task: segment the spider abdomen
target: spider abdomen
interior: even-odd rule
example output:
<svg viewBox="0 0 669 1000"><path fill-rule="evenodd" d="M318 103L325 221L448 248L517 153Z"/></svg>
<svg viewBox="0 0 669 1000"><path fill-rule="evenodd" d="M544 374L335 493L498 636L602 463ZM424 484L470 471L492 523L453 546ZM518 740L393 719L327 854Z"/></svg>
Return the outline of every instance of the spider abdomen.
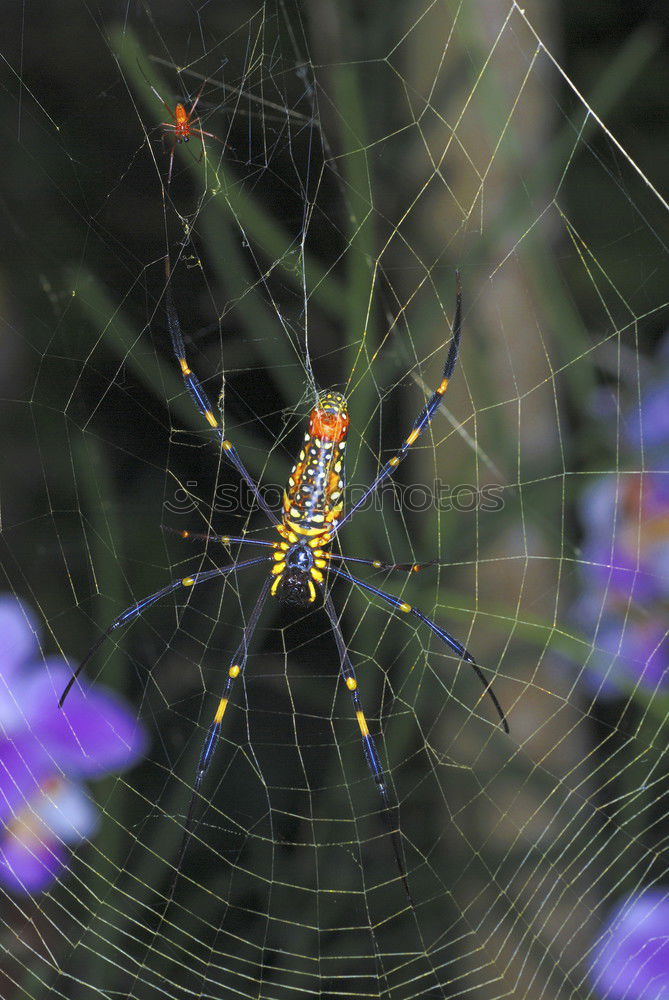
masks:
<svg viewBox="0 0 669 1000"><path fill-rule="evenodd" d="M300 455L291 472L288 487L284 495L284 524L299 534L308 533L315 529L324 531L331 527L341 515L343 508L345 444L349 421L346 400L342 394L334 392L321 393L316 407L311 411L308 429Z"/></svg>
<svg viewBox="0 0 669 1000"><path fill-rule="evenodd" d="M183 104L177 104L175 110L175 122L174 129L175 137L177 142L188 141L190 134L190 123L189 116Z"/></svg>
<svg viewBox="0 0 669 1000"><path fill-rule="evenodd" d="M298 460L292 469L284 496L282 524L277 528L284 540L275 554L275 565L272 572L276 577L271 591L275 595L281 583L283 597L291 603L314 601L316 596L315 584L324 580L322 570L327 566L327 557L321 548L329 542L331 531L343 511L345 478L344 467L345 445L349 421L346 399L342 394L329 391L321 394L310 416L308 429Z"/></svg>

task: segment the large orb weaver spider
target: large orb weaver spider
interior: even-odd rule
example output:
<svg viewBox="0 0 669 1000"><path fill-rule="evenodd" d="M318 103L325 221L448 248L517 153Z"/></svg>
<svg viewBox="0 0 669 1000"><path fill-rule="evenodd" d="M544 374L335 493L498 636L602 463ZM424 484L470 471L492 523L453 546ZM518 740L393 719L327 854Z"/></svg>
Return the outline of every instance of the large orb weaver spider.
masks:
<svg viewBox="0 0 669 1000"><path fill-rule="evenodd" d="M447 353L442 380L420 413L401 448L383 466L373 481L344 517L344 453L349 420L345 396L337 392L323 391L311 413L300 456L292 469L284 495L281 521L267 504L232 443L225 437L202 385L188 364L184 341L168 283L166 289L166 310L173 350L192 400L214 433L219 447L248 485L257 502L281 538L273 543L256 539L179 531L181 537L213 543L239 543L269 549L270 553L179 578L127 608L105 630L76 669L59 701L62 706L75 680L107 637L165 596L181 588L189 588L259 564L272 564L228 668L227 677L200 753L178 861L175 870L177 878L190 839L195 829L195 806L220 737L223 720L235 682L245 669L250 643L268 595L279 596L284 602L304 608L315 602L320 591L340 656L340 673L351 699L360 734L366 763L379 792L382 813L406 896L413 906L398 828L393 819L393 808L384 770L362 707L356 676L330 593L325 588L327 572L355 584L405 614L414 616L475 672L494 705L506 733L510 732L505 714L489 682L468 650L452 635L413 606L352 575L346 563L350 562L375 568L415 570L422 564L388 564L334 553L328 550L336 534L386 478L392 475L418 437L431 422L455 369L460 343L462 319L462 298L460 276L456 271L456 303L452 339Z"/></svg>

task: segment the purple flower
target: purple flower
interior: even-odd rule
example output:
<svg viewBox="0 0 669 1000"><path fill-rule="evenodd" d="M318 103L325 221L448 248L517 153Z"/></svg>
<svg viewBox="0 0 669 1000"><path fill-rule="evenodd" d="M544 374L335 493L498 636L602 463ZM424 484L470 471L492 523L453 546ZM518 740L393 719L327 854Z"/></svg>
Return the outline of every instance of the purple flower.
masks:
<svg viewBox="0 0 669 1000"><path fill-rule="evenodd" d="M581 517L587 532L584 544L584 574L589 590L593 585L608 592L608 600L619 603L622 611L631 597L639 603L669 597L669 476L646 473L599 477L584 493L581 504Z"/></svg>
<svg viewBox="0 0 669 1000"><path fill-rule="evenodd" d="M597 993L609 1000L669 1000L669 893L662 889L649 889L628 898L619 905L608 919L590 967L590 976Z"/></svg>
<svg viewBox="0 0 669 1000"><path fill-rule="evenodd" d="M581 593L573 610L580 628L592 636L593 648L582 675L583 684L600 697L614 697L638 685L651 690L669 683L669 638L665 635L666 608L669 597L669 471L669 430L669 335L657 352L656 367L660 374L642 396L639 406L629 406L625 412L622 464L620 473L597 476L584 491L580 503L580 518L584 528L581 567ZM601 409L600 416L610 420L614 412ZM638 471L624 472L625 467Z"/></svg>
<svg viewBox="0 0 669 1000"><path fill-rule="evenodd" d="M84 780L127 769L141 757L147 744L144 729L119 699L103 688L84 684L73 687L62 711L57 704L72 670L61 657L42 658L39 646L39 625L31 609L12 596L3 594L0 598L0 882L15 892L33 893L43 890L58 876L68 860L69 849L95 833L99 822L98 813L85 788Z"/></svg>
<svg viewBox="0 0 669 1000"><path fill-rule="evenodd" d="M627 440L636 448L644 447L650 451L659 448L666 448L669 443L669 381L665 379L646 391L641 401L640 407L635 416L628 416L627 425Z"/></svg>
<svg viewBox="0 0 669 1000"><path fill-rule="evenodd" d="M587 662L583 682L592 693L602 697L616 697L638 683L644 689L652 691L669 683L669 637L661 619L644 616L625 618L605 610L601 617L593 603L584 597L575 608L577 618L586 630L596 621L596 627L592 636L592 651Z"/></svg>

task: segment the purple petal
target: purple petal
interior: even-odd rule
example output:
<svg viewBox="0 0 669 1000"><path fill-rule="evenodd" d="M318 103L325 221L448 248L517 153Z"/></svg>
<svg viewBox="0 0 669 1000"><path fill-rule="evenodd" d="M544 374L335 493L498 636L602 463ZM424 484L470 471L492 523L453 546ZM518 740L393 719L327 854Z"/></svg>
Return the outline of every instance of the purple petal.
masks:
<svg viewBox="0 0 669 1000"><path fill-rule="evenodd" d="M48 660L45 669L34 672L27 689L33 715L32 733L56 766L70 776L90 777L126 770L142 757L148 744L145 729L123 702L101 686L74 685L62 709L58 707L58 701L71 675L70 668L61 660Z"/></svg>
<svg viewBox="0 0 669 1000"><path fill-rule="evenodd" d="M584 547L583 575L588 578L588 586L596 586L607 590L607 597L612 600L625 601L632 599L639 603L644 604L656 597L661 589L660 582L650 566L644 564L637 554L626 551L624 547L618 544L612 547L610 539L603 543L590 544Z"/></svg>
<svg viewBox="0 0 669 1000"><path fill-rule="evenodd" d="M34 742L27 733L18 741L0 740L0 864L0 881L15 892L35 892L43 890L56 876L65 862L66 851L44 826L35 805L44 799L44 788L55 789L45 756L36 749Z"/></svg>
<svg viewBox="0 0 669 1000"><path fill-rule="evenodd" d="M667 670L669 666L669 640L665 635L665 629L659 624L651 620L640 623L627 623L621 633L621 626L611 628L610 633L601 637L604 648L615 654L620 646L619 656L622 666L634 684L638 680L643 687L653 690L659 685L668 683Z"/></svg>
<svg viewBox="0 0 669 1000"><path fill-rule="evenodd" d="M37 893L45 890L56 878L66 863L68 853L55 839L33 840L28 843L11 833L5 833L0 842L0 881L12 891L18 893Z"/></svg>
<svg viewBox="0 0 669 1000"><path fill-rule="evenodd" d="M613 523L616 511L621 501L623 487L619 475L603 475L594 480L583 492L579 501L579 509L580 519L587 533L596 536L600 534L603 528L608 530Z"/></svg>
<svg viewBox="0 0 669 1000"><path fill-rule="evenodd" d="M669 512L669 476L666 471L660 472L647 472L644 477L644 508L650 516L666 516ZM665 466L667 464L665 455Z"/></svg>
<svg viewBox="0 0 669 1000"><path fill-rule="evenodd" d="M38 798L33 800L32 807L36 815L52 835L61 842L74 845L93 837L100 825L100 815L90 796L86 794L85 787L65 779L55 779Z"/></svg>
<svg viewBox="0 0 669 1000"><path fill-rule="evenodd" d="M581 504L581 516L586 529L584 548L585 552L583 571L587 585L592 582L601 587L609 587L612 599L625 600L633 597L639 604L669 594L669 475L647 473L616 477L603 477L595 481L584 493Z"/></svg>
<svg viewBox="0 0 669 1000"><path fill-rule="evenodd" d="M4 685L10 687L13 676L19 668L30 661L34 661L39 652L39 641L40 627L35 612L13 595L3 594L0 597L0 685L0 696L4 697Z"/></svg>
<svg viewBox="0 0 669 1000"><path fill-rule="evenodd" d="M591 978L599 993L611 1000L666 1000L669 996L669 901L666 890L653 889L625 900L614 912L608 921L590 969Z"/></svg>
<svg viewBox="0 0 669 1000"><path fill-rule="evenodd" d="M669 534L667 538L658 543L648 554L648 564L650 569L655 576L658 589L663 598L669 597Z"/></svg>
<svg viewBox="0 0 669 1000"><path fill-rule="evenodd" d="M39 794L41 787L53 774L53 766L28 732L17 738L0 740L0 827L7 825L25 809L35 795Z"/></svg>
<svg viewBox="0 0 669 1000"><path fill-rule="evenodd" d="M582 679L590 691L599 697L608 698L618 696L637 684L648 690L669 686L669 637L660 623L651 619L640 621L626 620L614 614L602 616L592 637L593 651L586 664ZM591 606L583 599L575 609L575 614L584 623L584 614L601 606L601 601L593 601ZM597 615L593 614L590 624L596 621Z"/></svg>
<svg viewBox="0 0 669 1000"><path fill-rule="evenodd" d="M669 385L663 383L646 392L641 402L641 407L639 411L634 413L628 418L627 431L627 438L631 445L638 447L652 448L669 444Z"/></svg>
<svg viewBox="0 0 669 1000"><path fill-rule="evenodd" d="M24 733L18 741L0 740L0 881L16 892L41 892L56 877L68 858L66 844L76 844L94 834L99 824L99 813L82 787L53 773L45 754L29 733Z"/></svg>

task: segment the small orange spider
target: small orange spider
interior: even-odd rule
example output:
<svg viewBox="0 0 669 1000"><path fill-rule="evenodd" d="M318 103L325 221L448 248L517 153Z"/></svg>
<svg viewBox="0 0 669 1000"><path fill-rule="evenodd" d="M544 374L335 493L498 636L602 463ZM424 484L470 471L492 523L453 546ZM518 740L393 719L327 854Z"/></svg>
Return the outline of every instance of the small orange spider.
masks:
<svg viewBox="0 0 669 1000"><path fill-rule="evenodd" d="M160 122L161 127L174 131L174 140L172 144L168 173L167 184L169 186L171 179L176 145L183 142L187 143L193 134L199 135L202 145L202 149L198 161L202 159L205 153L204 136L217 140L225 147L225 142L213 133L193 127L193 122L201 122L199 115L193 119L193 115L207 82L206 78L188 112L183 103L177 103L174 112L151 84L152 91L161 102L173 120L172 122Z"/></svg>

